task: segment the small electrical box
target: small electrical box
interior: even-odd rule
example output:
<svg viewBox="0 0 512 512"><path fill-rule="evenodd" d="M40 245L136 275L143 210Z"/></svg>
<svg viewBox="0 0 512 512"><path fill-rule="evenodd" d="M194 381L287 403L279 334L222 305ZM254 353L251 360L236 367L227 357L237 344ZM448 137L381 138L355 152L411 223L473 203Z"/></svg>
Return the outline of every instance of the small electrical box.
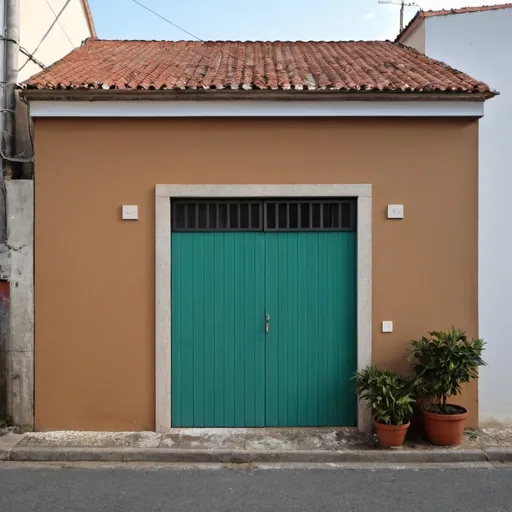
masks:
<svg viewBox="0 0 512 512"><path fill-rule="evenodd" d="M404 217L404 206L402 205L398 205L394 204L396 205L388 205L387 218L390 219L403 219Z"/></svg>
<svg viewBox="0 0 512 512"><path fill-rule="evenodd" d="M123 205L122 208L122 219L125 220L138 220L138 206L136 205Z"/></svg>
<svg viewBox="0 0 512 512"><path fill-rule="evenodd" d="M382 321L382 332L385 333L389 333L393 332L393 321Z"/></svg>

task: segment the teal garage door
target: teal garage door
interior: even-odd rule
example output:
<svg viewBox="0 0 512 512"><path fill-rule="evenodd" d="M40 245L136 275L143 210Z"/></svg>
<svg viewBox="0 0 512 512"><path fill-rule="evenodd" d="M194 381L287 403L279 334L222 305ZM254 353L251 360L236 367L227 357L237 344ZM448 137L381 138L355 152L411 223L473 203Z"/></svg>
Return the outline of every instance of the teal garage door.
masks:
<svg viewBox="0 0 512 512"><path fill-rule="evenodd" d="M172 389L172 427L271 427L356 425L356 401L351 380L356 364L356 209L353 199L315 201L243 201L231 202L197 201L173 202L171 247L172 259Z"/></svg>

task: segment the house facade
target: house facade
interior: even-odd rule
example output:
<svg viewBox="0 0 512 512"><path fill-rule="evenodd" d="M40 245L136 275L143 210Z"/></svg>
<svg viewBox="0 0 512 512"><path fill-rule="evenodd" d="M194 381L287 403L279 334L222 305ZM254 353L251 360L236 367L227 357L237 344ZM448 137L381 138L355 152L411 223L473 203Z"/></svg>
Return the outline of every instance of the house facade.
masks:
<svg viewBox="0 0 512 512"><path fill-rule="evenodd" d="M36 0L10 1L0 0L0 24L4 38L0 41L0 82L6 86L0 88L0 102L2 110L0 117L1 148L0 201L0 418L12 419L16 424L28 429L33 427L34 364L33 355L33 297L32 286L33 274L26 272L27 266L32 268L33 212L33 172L34 156L33 139L27 105L20 100L15 90L16 84L43 70L80 45L86 39L96 35L88 0Z"/></svg>
<svg viewBox="0 0 512 512"><path fill-rule="evenodd" d="M430 57L446 62L458 69L463 69L472 76L492 84L501 94L487 105L485 117L481 120L479 138L479 320L480 335L487 341L485 356L488 365L480 370L479 405L482 424L512 423L512 397L500 390L508 388L508 362L512 356L512 348L509 342L512 322L508 306L512 301L512 272L509 263L512 258L512 241L502 234L508 232L512 219L509 209L508 189L512 184L512 176L509 170L511 151L509 139L512 128L512 92L509 87L512 74L508 49L512 48L512 4L468 8L443 11L419 12L398 38L399 42L417 49Z"/></svg>
<svg viewBox="0 0 512 512"><path fill-rule="evenodd" d="M355 425L366 431L371 424L366 406L356 402L351 380L354 371L371 363L405 371L408 343L431 330L456 325L475 337L478 333L478 126L486 99L493 95L488 86L410 49L390 42L290 43L101 41L92 39L52 67L24 83L22 95L29 103L35 131L35 428L39 430L167 430L173 427L289 427ZM460 400L470 410L469 427L478 425L477 382L468 386ZM452 246L456 239L457 251L437 249Z"/></svg>

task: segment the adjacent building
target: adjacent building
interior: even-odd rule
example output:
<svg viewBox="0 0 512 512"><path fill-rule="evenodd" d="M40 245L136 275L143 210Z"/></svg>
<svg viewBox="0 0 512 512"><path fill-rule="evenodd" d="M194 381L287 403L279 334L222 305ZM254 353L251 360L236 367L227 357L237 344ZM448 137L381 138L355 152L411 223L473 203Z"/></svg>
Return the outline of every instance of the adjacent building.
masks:
<svg viewBox="0 0 512 512"><path fill-rule="evenodd" d="M488 366L481 369L479 391L479 406L482 424L512 423L512 394L502 391L509 388L509 363L512 358L512 345L510 341L512 330L512 316L510 312L512 301L512 239L509 235L512 224L509 192L512 188L512 173L510 169L512 150L510 140L512 133L512 62L510 56L512 45L512 3L499 5L425 12L420 10L398 38L397 42L417 49L432 58L440 60L477 78L491 84L499 91L500 95L486 106L485 117L480 121L479 138L479 333L487 342L485 356ZM444 172L451 173L452 169L447 167ZM456 237L453 241L456 247L458 241Z"/></svg>

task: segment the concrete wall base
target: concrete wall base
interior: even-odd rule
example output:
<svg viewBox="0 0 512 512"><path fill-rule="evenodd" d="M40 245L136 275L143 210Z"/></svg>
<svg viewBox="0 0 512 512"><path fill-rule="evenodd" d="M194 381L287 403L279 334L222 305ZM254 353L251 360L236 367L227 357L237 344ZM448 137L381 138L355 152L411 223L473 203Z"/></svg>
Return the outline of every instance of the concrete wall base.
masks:
<svg viewBox="0 0 512 512"><path fill-rule="evenodd" d="M10 271L9 309L2 319L8 325L3 330L2 344L0 348L4 374L3 382L4 414L13 420L15 424L26 430L32 429L34 424L34 312L33 285L33 241L34 205L33 180L6 180L7 211L7 245L9 249Z"/></svg>

